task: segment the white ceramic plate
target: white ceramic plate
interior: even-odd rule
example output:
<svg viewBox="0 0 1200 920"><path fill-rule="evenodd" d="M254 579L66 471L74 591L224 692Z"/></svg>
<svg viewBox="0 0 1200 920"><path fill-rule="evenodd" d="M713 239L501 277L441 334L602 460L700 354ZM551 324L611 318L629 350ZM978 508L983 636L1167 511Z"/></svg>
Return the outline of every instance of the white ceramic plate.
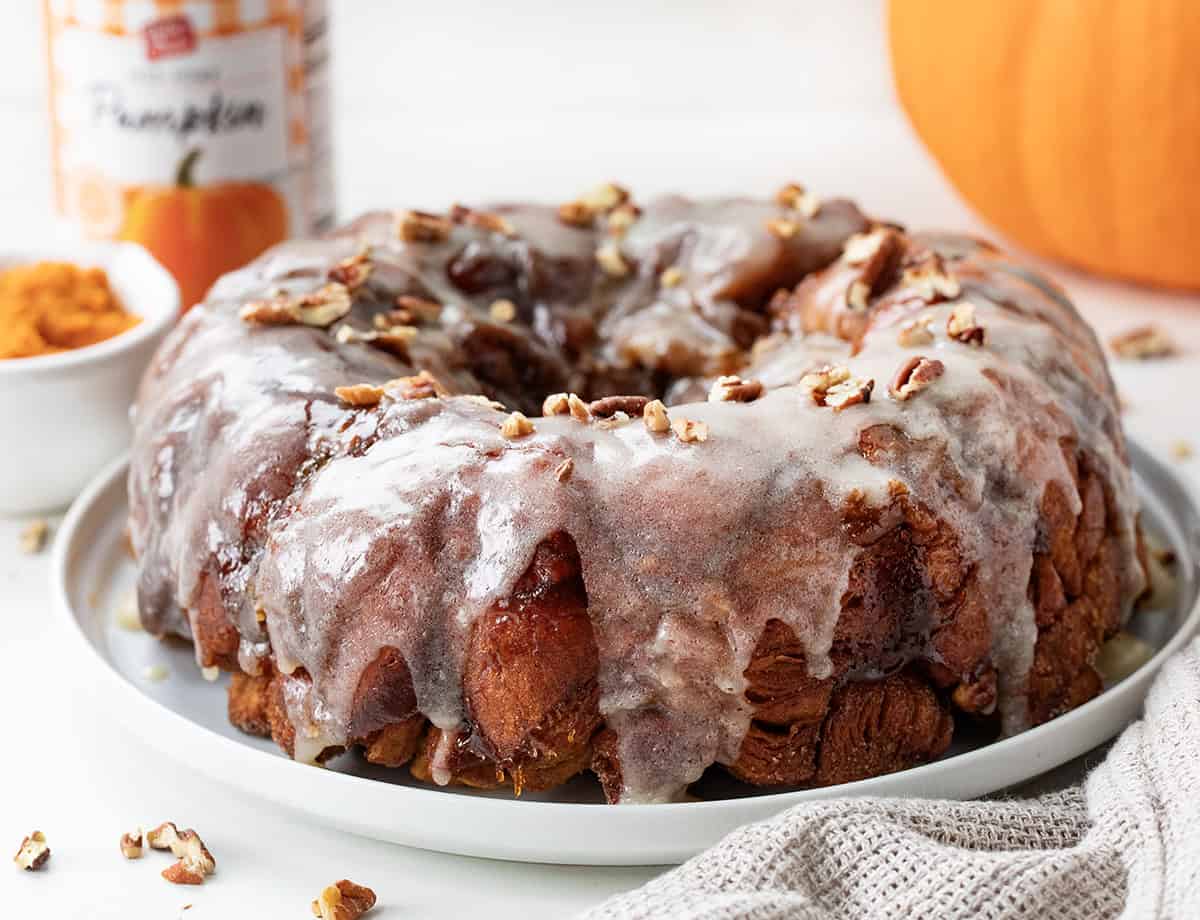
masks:
<svg viewBox="0 0 1200 920"><path fill-rule="evenodd" d="M905 771L831 788L762 794L720 778L707 778L697 787L705 800L667 805L603 806L595 783L584 777L554 791L515 800L506 794L437 789L414 783L404 770L376 769L355 755L342 756L328 770L293 763L267 741L244 736L227 723L224 692L202 679L188 646L160 642L116 625L113 611L132 596L135 572L123 541L126 512L125 462L111 466L80 497L61 526L52 571L54 596L80 667L92 676L99 704L138 736L163 753L222 782L337 827L387 841L466 855L528 861L606 865L644 865L680 862L712 844L737 826L767 817L799 802L847 795L970 798L999 790L1043 773L1103 743L1138 715L1145 692L1161 663L1196 631L1200 616L1197 598L1200 516L1191 497L1168 470L1134 445L1132 450L1149 529L1178 556L1176 597L1162 609L1140 614L1131 629L1160 651L1135 673L1084 706L1034 730L989 744L961 740L939 761ZM170 673L163 681L148 680L146 668L164 664Z"/></svg>

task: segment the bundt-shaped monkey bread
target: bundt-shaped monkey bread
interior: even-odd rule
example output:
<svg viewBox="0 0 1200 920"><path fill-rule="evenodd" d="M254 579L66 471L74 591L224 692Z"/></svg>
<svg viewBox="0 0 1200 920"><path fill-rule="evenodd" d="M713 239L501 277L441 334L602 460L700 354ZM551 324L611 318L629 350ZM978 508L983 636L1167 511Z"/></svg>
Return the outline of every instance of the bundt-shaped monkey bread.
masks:
<svg viewBox="0 0 1200 920"><path fill-rule="evenodd" d="M662 199L641 207L612 184L569 204L367 215L326 241L286 243L219 283L162 346L141 386L129 487L142 619L152 633L190 638L200 665L231 670L230 719L308 762L357 746L368 759L437 783L543 789L591 769L611 802L670 801L715 764L756 786L837 784L939 757L959 715L1015 732L1079 705L1102 689L1093 661L1144 588L1136 503L1111 381L1093 333L1056 288L972 239L919 235L867 218L848 200L818 200L792 184L771 201Z"/></svg>

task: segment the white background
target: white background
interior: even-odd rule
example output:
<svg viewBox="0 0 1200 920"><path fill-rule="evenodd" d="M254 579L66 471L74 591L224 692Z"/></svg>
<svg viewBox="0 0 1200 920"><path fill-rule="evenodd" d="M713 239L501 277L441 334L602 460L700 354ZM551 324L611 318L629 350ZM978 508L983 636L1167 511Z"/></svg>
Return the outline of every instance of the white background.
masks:
<svg viewBox="0 0 1200 920"><path fill-rule="evenodd" d="M916 225L982 229L945 184L905 124L890 92L880 3L770 0L582 3L544 0L447 4L332 0L338 190L341 215L387 205L442 207L451 202L529 196L561 201L601 179L620 179L642 196L664 190L768 193L787 179L800 179L822 194L851 193L870 210ZM173 917L189 902L191 918L306 917L309 901L325 883L345 875L376 888L384 905L378 917L561 917L647 878L653 871L525 866L421 853L325 830L157 760L86 703L88 676L61 659L46 599L47 560L14 552L20 522L0 520L0 677L8 751L0 770L0 850L15 850L23 834L37 826L48 833L54 852L49 872L30 874L0 867L0 911L7 917ZM1149 319L1168 327L1187 351L1181 360L1115 368L1133 434L1164 455L1172 441L1188 437L1199 448L1196 355L1200 348L1200 300L1094 281L1053 269L1103 334ZM51 233L40 14L34 0L8 0L0 40L0 203L0 246ZM157 877L158 865L126 864L117 853L116 838L128 825L168 818L197 827L219 859L220 874L201 889L174 888ZM1200 476L1194 459L1177 467L1196 483Z"/></svg>

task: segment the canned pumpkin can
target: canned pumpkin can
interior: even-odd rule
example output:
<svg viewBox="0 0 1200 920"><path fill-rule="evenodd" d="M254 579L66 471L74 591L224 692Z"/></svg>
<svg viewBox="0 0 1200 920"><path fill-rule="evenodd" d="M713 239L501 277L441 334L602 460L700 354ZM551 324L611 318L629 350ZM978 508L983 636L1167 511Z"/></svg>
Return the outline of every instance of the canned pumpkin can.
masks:
<svg viewBox="0 0 1200 920"><path fill-rule="evenodd" d="M213 281L287 237L321 232L332 222L333 205L330 137L326 0L44 0L49 69L49 96L56 208L85 237L131 240L144 245L178 279L185 308L200 301Z"/></svg>

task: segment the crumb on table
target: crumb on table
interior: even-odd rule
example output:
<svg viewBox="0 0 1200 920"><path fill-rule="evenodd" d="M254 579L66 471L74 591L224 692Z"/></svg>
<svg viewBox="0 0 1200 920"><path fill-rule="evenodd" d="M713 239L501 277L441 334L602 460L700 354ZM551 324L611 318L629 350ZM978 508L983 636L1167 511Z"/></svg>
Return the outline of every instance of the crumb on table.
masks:
<svg viewBox="0 0 1200 920"><path fill-rule="evenodd" d="M39 553L45 547L49 533L49 525L47 521L39 518L31 521L23 528L19 536L19 545L22 552L30 555Z"/></svg>

